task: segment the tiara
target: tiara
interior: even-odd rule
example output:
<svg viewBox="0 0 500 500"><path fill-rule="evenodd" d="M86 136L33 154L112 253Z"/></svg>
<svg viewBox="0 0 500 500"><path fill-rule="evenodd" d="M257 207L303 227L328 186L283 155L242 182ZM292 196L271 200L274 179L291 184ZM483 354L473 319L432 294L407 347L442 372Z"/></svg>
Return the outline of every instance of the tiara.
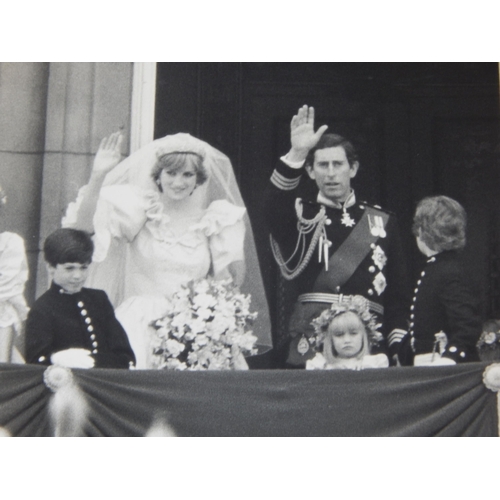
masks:
<svg viewBox="0 0 500 500"><path fill-rule="evenodd" d="M210 146L202 141L185 133L179 133L172 136L168 136L167 140L156 150L156 155L157 159L169 154L184 153L194 154L198 156L204 161L207 150Z"/></svg>

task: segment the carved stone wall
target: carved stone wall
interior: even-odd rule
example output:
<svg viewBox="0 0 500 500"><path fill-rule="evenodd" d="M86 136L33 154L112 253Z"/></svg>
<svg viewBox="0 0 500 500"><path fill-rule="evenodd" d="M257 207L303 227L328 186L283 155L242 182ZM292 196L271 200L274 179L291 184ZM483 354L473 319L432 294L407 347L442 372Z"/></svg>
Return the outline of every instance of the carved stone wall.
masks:
<svg viewBox="0 0 500 500"><path fill-rule="evenodd" d="M47 288L47 275L39 251L46 236L60 226L60 221L68 202L75 199L78 190L88 180L92 158L102 137L120 129L125 135L123 154L128 154L129 148L133 63L0 63L0 181L8 196L7 212L2 219L2 229L17 232L25 239L29 258L30 278L26 295L29 303Z"/></svg>
<svg viewBox="0 0 500 500"><path fill-rule="evenodd" d="M26 293L27 297L34 297L34 275L36 277L39 237L41 198L41 189L44 155L45 129L49 71L49 63L4 63L0 64L0 182L7 195L7 204L0 218L1 231L10 231L21 235L25 241L31 278Z"/></svg>

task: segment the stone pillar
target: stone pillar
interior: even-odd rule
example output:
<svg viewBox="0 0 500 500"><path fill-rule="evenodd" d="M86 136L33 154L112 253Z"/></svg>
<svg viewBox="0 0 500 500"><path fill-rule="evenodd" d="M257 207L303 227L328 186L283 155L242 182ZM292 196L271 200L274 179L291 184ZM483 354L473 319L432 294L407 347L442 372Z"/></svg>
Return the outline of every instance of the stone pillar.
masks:
<svg viewBox="0 0 500 500"><path fill-rule="evenodd" d="M125 157L129 150L131 103L133 63L90 63L50 63L50 74L48 82L48 89L45 151L43 166L42 202L40 222L40 247L48 234L60 227L61 219L69 202L75 200L79 189L89 178L93 157L102 138L117 130L122 130L125 137L122 152ZM48 281L42 256L40 256L37 278L37 297L46 289Z"/></svg>
<svg viewBox="0 0 500 500"><path fill-rule="evenodd" d="M49 73L49 63L23 63L1 62L0 67L0 182L7 195L7 204L0 220L1 231L16 232L24 238L29 262L30 278L26 291L26 297L29 302L33 299L35 291L35 278L37 271L37 263L39 239L39 216L41 204L41 185L43 168L47 96Z"/></svg>

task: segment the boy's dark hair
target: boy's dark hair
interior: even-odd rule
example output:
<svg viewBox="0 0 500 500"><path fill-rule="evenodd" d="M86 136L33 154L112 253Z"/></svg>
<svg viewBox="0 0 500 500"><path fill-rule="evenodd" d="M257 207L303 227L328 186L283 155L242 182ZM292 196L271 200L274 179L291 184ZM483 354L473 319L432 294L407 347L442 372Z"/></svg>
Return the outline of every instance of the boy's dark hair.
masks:
<svg viewBox="0 0 500 500"><path fill-rule="evenodd" d="M92 240L90 234L84 231L68 228L63 228L55 231L46 238L43 248L45 261L54 268L59 264L72 263L88 264L92 261L92 257L94 249L94 245Z"/></svg>

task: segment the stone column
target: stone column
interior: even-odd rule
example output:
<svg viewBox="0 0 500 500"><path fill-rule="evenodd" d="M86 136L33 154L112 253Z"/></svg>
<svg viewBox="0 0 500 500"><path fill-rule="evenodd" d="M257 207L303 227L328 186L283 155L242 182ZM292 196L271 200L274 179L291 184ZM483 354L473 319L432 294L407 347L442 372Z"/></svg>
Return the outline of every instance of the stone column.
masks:
<svg viewBox="0 0 500 500"><path fill-rule="evenodd" d="M30 271L30 279L26 291L26 297L29 302L33 299L35 291L35 278L37 271L37 263L39 239L42 171L43 171L46 112L49 74L49 63L25 63L1 62L0 67L0 182L7 195L7 204L0 220L1 231L9 231L17 233L23 237L25 241Z"/></svg>
<svg viewBox="0 0 500 500"><path fill-rule="evenodd" d="M50 63L50 73L48 83L48 89L45 152L43 163L43 180L41 196L42 200L40 223L40 247L48 234L60 227L61 219L69 202L75 200L79 189L89 178L93 157L102 138L117 130L122 130L125 136L122 152L125 157L129 151L131 103L133 63L90 63ZM37 278L37 297L47 288L48 279L41 255Z"/></svg>

